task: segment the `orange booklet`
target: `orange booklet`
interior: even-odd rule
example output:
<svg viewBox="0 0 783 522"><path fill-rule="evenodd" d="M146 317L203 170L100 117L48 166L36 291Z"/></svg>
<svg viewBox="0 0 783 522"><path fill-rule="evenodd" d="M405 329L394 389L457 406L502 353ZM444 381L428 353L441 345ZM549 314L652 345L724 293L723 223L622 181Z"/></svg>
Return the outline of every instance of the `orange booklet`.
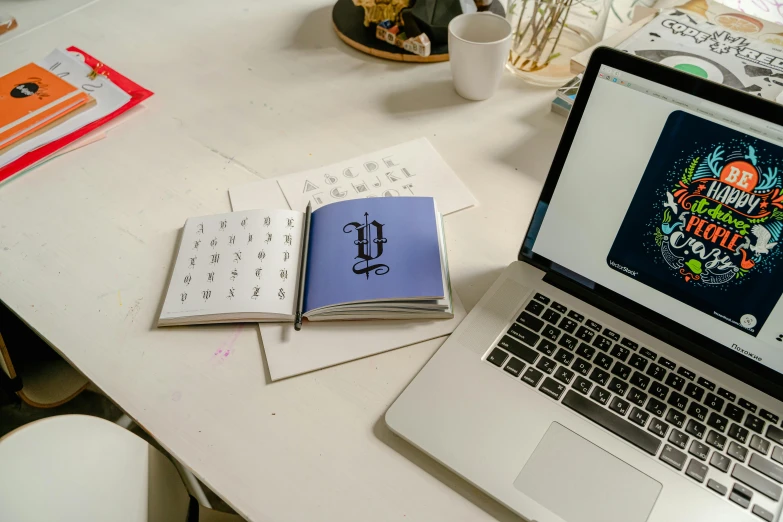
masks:
<svg viewBox="0 0 783 522"><path fill-rule="evenodd" d="M92 99L89 95L35 64L29 64L0 78L0 149L4 148L88 103Z"/></svg>

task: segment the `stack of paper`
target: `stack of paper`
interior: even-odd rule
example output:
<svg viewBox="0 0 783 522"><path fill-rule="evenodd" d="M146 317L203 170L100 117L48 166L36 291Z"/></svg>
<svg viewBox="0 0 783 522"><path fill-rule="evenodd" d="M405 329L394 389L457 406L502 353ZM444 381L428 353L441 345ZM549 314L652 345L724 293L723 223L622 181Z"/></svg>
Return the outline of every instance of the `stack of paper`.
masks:
<svg viewBox="0 0 783 522"><path fill-rule="evenodd" d="M153 94L76 48L72 47L67 50L55 50L43 59L6 74L0 77L0 182L62 152L77 140L110 121Z"/></svg>

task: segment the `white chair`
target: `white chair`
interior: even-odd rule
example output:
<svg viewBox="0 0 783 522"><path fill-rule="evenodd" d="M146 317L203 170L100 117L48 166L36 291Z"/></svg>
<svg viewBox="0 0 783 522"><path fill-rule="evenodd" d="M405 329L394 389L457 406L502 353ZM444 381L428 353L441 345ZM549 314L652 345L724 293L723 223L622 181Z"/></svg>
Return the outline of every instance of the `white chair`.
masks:
<svg viewBox="0 0 783 522"><path fill-rule="evenodd" d="M240 517L201 508L188 493L175 467L169 459L142 439L113 423L96 417L77 415L64 415L43 419L23 426L0 439L0 520L19 522L61 521L73 522L240 522Z"/></svg>

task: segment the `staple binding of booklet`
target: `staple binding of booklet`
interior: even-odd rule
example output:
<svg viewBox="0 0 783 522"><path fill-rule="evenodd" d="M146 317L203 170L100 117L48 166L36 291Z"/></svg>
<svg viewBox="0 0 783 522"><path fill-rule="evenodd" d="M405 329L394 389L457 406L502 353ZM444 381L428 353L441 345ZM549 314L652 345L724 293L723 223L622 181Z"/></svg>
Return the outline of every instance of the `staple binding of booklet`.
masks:
<svg viewBox="0 0 783 522"><path fill-rule="evenodd" d="M442 220L432 197L391 197L348 200L325 205L311 213L308 234L305 213L288 210L254 210L191 218L186 221L158 326L242 322L294 322L299 284L303 285L303 316L311 321L367 319L432 319L453 317L451 291ZM300 277L300 265L303 269L304 277ZM304 251L308 259L301 259Z"/></svg>

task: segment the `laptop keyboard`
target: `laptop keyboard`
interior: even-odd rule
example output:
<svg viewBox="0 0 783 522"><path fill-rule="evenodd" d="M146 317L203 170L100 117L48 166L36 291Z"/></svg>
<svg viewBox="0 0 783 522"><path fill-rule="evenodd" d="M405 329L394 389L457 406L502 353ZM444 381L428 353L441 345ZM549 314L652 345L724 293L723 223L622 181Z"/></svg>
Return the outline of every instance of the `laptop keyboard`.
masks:
<svg viewBox="0 0 783 522"><path fill-rule="evenodd" d="M773 521L773 513L756 502L761 496L778 503L783 495L783 435L779 415L764 409L713 382L641 345L620 332L614 331L538 292L526 305L520 315L486 357L486 361L609 431L710 490L769 522Z"/></svg>

